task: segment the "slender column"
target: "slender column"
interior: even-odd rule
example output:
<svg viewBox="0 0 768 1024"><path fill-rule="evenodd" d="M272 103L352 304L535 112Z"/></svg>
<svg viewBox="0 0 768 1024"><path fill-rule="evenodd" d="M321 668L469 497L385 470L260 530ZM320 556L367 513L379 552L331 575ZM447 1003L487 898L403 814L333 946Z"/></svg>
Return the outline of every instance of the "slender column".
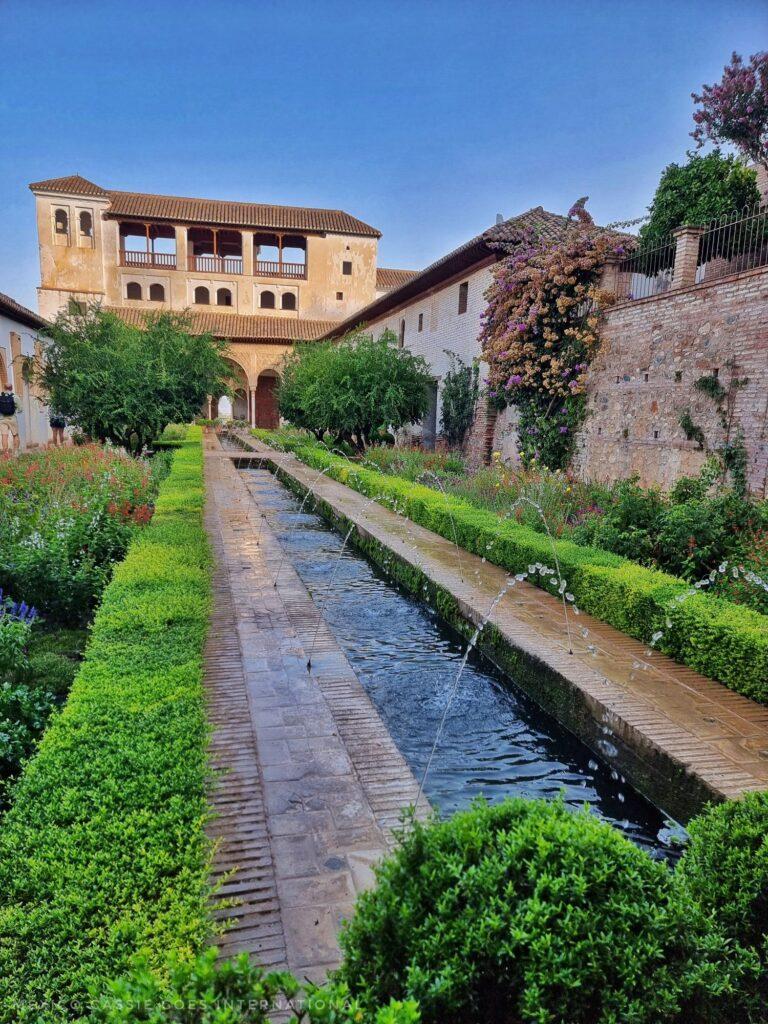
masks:
<svg viewBox="0 0 768 1024"><path fill-rule="evenodd" d="M150 225L147 223L145 223L146 245L146 253L149 258L151 253L150 244Z"/></svg>
<svg viewBox="0 0 768 1024"><path fill-rule="evenodd" d="M673 275L672 289L678 289L693 286L695 283L698 260L700 238L703 232L703 228L695 225L684 225L672 232L676 242L675 260Z"/></svg>
<svg viewBox="0 0 768 1024"><path fill-rule="evenodd" d="M279 273L282 277L283 267L283 235L278 233L278 255Z"/></svg>
<svg viewBox="0 0 768 1024"><path fill-rule="evenodd" d="M254 246L253 242L254 232L245 230L241 234L242 266L243 275L248 276L253 276L254 270Z"/></svg>
<svg viewBox="0 0 768 1024"><path fill-rule="evenodd" d="M188 270L188 247L187 228L182 226L177 226L173 229L175 230L176 252L176 269Z"/></svg>
<svg viewBox="0 0 768 1024"><path fill-rule="evenodd" d="M252 387L249 387L249 422L252 429L256 426L256 389Z"/></svg>
<svg viewBox="0 0 768 1024"><path fill-rule="evenodd" d="M212 420L212 396L209 395L207 398L207 419Z"/></svg>

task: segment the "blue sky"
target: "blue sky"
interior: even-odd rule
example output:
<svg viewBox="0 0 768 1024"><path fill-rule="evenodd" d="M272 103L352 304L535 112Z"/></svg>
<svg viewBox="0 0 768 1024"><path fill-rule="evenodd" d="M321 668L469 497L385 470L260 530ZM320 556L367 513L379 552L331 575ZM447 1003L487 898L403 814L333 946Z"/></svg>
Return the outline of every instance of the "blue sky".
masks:
<svg viewBox="0 0 768 1024"><path fill-rule="evenodd" d="M558 213L586 193L595 219L604 222L642 215L665 164L685 158L691 121L691 91L718 78L733 49L748 54L768 46L767 0L534 1L530 2L399 0L284 0L277 2L154 0L54 0L0 0L0 290L33 307L39 274L30 181L77 172L112 189L343 208L381 229L380 265L420 268L492 223L498 211L508 217L538 203Z"/></svg>

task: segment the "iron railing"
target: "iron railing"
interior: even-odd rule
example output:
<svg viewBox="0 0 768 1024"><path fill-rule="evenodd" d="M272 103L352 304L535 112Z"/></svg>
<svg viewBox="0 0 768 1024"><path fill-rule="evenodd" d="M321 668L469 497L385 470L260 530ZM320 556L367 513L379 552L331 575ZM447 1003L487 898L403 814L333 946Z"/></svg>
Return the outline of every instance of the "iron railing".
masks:
<svg viewBox="0 0 768 1024"><path fill-rule="evenodd" d="M759 267L768 265L768 205L759 205L725 215L708 223L700 238L696 283L701 283Z"/></svg>
<svg viewBox="0 0 768 1024"><path fill-rule="evenodd" d="M633 252L619 262L617 269L617 297L625 301L663 294L672 287L676 245L673 235L669 235L660 242L645 246L641 245Z"/></svg>

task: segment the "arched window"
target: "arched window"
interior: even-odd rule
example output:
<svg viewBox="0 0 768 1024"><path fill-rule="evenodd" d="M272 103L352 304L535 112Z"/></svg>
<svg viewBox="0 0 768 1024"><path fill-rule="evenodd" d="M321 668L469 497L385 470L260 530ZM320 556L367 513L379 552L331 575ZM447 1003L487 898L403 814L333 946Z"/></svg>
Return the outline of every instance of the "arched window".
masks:
<svg viewBox="0 0 768 1024"><path fill-rule="evenodd" d="M210 304L210 298L209 291L207 287L200 286L195 288L194 293L194 304Z"/></svg>
<svg viewBox="0 0 768 1024"><path fill-rule="evenodd" d="M128 282L126 290L126 299L135 299L142 300L142 289L140 284L136 282Z"/></svg>
<svg viewBox="0 0 768 1024"><path fill-rule="evenodd" d="M232 306L232 294L230 290L226 288L219 288L216 293L217 305L222 306Z"/></svg>
<svg viewBox="0 0 768 1024"><path fill-rule="evenodd" d="M149 292L149 299L152 301L156 301L163 302L165 299L165 291L163 285L155 283L150 285Z"/></svg>
<svg viewBox="0 0 768 1024"><path fill-rule="evenodd" d="M79 214L79 223L81 236L92 238L93 233L93 222L91 213L88 211L81 211Z"/></svg>
<svg viewBox="0 0 768 1024"><path fill-rule="evenodd" d="M55 233L62 235L67 235L69 230L68 225L68 214L66 210L62 209L57 209L55 212Z"/></svg>
<svg viewBox="0 0 768 1024"><path fill-rule="evenodd" d="M275 309L275 294L270 291L262 291L260 297L260 307L264 308Z"/></svg>
<svg viewBox="0 0 768 1024"><path fill-rule="evenodd" d="M286 292L281 296L281 308L284 310L296 310L296 296L294 293Z"/></svg>
<svg viewBox="0 0 768 1024"><path fill-rule="evenodd" d="M405 319L401 318L399 328L398 341L398 345L401 349L404 345L405 331Z"/></svg>

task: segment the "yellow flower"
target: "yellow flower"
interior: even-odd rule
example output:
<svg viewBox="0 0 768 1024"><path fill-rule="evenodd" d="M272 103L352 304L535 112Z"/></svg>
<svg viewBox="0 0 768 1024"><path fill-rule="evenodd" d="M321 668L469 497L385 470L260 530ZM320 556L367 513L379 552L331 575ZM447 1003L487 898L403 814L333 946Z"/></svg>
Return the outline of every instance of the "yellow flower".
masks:
<svg viewBox="0 0 768 1024"><path fill-rule="evenodd" d="M569 485L565 490L565 493L570 493L572 489Z"/></svg>

